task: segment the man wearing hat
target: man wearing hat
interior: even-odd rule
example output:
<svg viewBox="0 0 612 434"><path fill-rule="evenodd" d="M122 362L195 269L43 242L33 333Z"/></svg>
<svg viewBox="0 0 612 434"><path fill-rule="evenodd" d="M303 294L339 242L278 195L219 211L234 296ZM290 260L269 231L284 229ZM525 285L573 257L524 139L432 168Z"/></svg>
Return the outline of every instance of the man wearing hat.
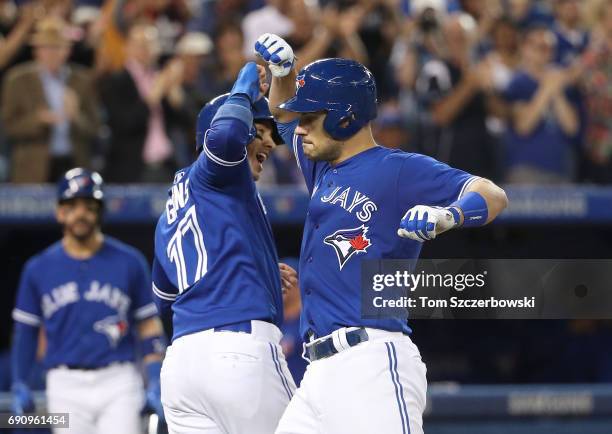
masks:
<svg viewBox="0 0 612 434"><path fill-rule="evenodd" d="M66 64L72 45L66 33L66 25L60 18L48 17L38 22L31 40L34 60L17 66L9 70L3 84L2 97L2 120L12 146L12 181L21 183L54 181L73 165L89 166L89 146L97 134L99 124L97 103L93 85L87 71L77 66Z"/></svg>

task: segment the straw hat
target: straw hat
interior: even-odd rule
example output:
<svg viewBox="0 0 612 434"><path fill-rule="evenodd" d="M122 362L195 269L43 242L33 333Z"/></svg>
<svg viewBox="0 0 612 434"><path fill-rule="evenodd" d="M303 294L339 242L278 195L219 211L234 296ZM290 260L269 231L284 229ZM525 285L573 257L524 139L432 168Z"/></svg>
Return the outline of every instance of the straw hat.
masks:
<svg viewBox="0 0 612 434"><path fill-rule="evenodd" d="M47 17L40 20L36 25L35 31L30 41L32 46L61 46L70 45L71 41L67 34L67 24L62 20L55 17Z"/></svg>

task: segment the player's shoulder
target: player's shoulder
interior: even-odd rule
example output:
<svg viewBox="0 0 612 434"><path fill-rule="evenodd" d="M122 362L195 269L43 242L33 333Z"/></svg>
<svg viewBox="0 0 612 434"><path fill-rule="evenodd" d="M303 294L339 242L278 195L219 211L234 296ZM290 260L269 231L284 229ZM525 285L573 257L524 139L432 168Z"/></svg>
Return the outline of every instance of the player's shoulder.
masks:
<svg viewBox="0 0 612 434"><path fill-rule="evenodd" d="M27 260L24 266L24 272L30 272L35 273L41 270L47 269L52 263L65 256L61 240L59 240L44 249L31 257Z"/></svg>
<svg viewBox="0 0 612 434"><path fill-rule="evenodd" d="M415 165L426 164L430 164L437 161L431 157L419 153L407 152L402 150L396 149L380 148L384 150L382 154L383 161L385 161L391 164L403 166L408 165L408 166Z"/></svg>

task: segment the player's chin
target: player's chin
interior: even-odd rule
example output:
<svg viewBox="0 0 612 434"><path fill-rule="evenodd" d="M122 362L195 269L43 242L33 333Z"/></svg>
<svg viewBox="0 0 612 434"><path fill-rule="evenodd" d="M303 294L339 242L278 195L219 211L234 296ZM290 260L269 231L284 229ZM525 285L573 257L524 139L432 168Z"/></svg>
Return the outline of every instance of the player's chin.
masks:
<svg viewBox="0 0 612 434"><path fill-rule="evenodd" d="M75 238L79 240L85 240L92 236L95 230L95 224L77 223L69 227L69 231L71 235Z"/></svg>
<svg viewBox="0 0 612 434"><path fill-rule="evenodd" d="M257 161L251 163L251 170L253 178L254 181L258 181L260 177L263 170L263 164Z"/></svg>

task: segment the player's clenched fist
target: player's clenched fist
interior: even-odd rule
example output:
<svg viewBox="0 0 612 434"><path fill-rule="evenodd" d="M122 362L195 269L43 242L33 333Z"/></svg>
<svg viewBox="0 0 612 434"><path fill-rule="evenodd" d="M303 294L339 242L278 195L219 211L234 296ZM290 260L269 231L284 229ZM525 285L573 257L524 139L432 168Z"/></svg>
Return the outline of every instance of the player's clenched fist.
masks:
<svg viewBox="0 0 612 434"><path fill-rule="evenodd" d="M269 33L265 33L259 37L255 44L255 54L263 58L269 64L269 68L273 76L278 77L284 77L290 72L295 62L295 57L292 48L284 39L277 35Z"/></svg>
<svg viewBox="0 0 612 434"><path fill-rule="evenodd" d="M434 207L421 205L417 205L406 212L400 223L400 227L397 232L400 237L407 238L420 242L430 240L435 238L437 234L444 232L460 224L453 213L449 208Z"/></svg>

